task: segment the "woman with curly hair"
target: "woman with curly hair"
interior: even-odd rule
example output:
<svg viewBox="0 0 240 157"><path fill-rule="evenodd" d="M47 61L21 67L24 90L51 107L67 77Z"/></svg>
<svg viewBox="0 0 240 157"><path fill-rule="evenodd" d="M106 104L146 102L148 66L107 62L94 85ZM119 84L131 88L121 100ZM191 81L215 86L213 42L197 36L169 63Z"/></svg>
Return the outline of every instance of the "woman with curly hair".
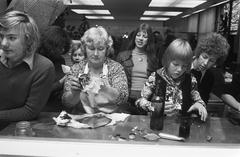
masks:
<svg viewBox="0 0 240 157"><path fill-rule="evenodd" d="M224 59L227 55L228 53L229 45L227 41L222 35L215 33L210 33L205 37L201 39L197 46L195 50L195 55L193 58L192 66L191 71L194 75L196 78L198 82L198 89L200 93L201 97L207 105L207 103L209 98L210 92L214 92L217 96L221 96L223 89L224 79L220 69L214 68L214 67L219 61Z"/></svg>

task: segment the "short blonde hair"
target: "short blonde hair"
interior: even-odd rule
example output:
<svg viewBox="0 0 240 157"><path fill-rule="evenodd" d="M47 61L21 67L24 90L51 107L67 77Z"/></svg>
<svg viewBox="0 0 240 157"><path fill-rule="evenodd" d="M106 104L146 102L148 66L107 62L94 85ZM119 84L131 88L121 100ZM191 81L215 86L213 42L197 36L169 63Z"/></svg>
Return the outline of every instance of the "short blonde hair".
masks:
<svg viewBox="0 0 240 157"><path fill-rule="evenodd" d="M171 42L165 51L165 52L162 59L162 64L165 68L169 68L168 67L171 61L175 60L179 60L187 64L188 66L187 70L190 70L191 64L193 57L193 52L190 45L186 40L180 39L178 38Z"/></svg>
<svg viewBox="0 0 240 157"><path fill-rule="evenodd" d="M92 27L90 28L86 31L81 39L83 46L84 50L83 48L85 55L86 53L86 45L98 44L102 44L102 43L106 46L107 50L107 56L110 53L112 45L113 45L113 41L111 37L108 33L105 28L101 26L96 26L98 27Z"/></svg>
<svg viewBox="0 0 240 157"><path fill-rule="evenodd" d="M24 36L25 38L25 42L27 50L27 53L34 53L37 49L39 45L40 41L40 37L38 28L36 23L32 17L31 17L27 14L20 11L18 11L14 10L14 11L7 12L6 14L1 17L0 18L0 29L3 30L8 30L13 28L18 27L20 31Z"/></svg>

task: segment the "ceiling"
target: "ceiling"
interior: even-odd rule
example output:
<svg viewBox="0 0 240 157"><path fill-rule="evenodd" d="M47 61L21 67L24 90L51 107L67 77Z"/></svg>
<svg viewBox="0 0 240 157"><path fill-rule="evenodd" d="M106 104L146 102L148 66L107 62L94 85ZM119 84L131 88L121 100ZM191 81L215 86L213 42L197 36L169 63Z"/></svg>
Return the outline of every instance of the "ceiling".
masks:
<svg viewBox="0 0 240 157"><path fill-rule="evenodd" d="M108 10L111 14L107 16L113 16L115 21L116 20L139 20L143 15L144 11L150 11L148 10L155 11L178 11L183 12L180 14L175 16L158 15L153 16L155 17L168 17L170 21L171 19L183 17L185 15L189 15L194 12L202 9L206 9L211 6L220 2L228 2L225 0L207 0L203 3L194 8L181 7L168 7L170 6L164 7L148 7L151 1L152 0L101 0L104 5L100 6L88 5L68 5L70 9L86 9L95 10L93 9L102 10ZM65 0L65 2L71 3L78 0ZM149 17L149 15L144 15L145 17ZM93 15L97 15L95 14L90 14ZM176 1L180 1L182 0L178 0ZM196 0L192 0L190 1L194 1ZM87 15L89 14L85 14L83 15ZM157 0L160 1L162 0Z"/></svg>

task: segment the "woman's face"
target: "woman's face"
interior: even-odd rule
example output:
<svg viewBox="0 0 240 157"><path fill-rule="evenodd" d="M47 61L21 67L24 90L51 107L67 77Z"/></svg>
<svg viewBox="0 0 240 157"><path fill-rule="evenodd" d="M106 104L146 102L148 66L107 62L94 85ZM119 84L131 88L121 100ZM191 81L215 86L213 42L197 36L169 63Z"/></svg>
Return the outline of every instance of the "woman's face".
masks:
<svg viewBox="0 0 240 157"><path fill-rule="evenodd" d="M187 68L188 65L182 61L180 60L174 60L170 62L168 67L167 70L168 75L172 77L173 79L177 79L178 78L185 72L186 72Z"/></svg>
<svg viewBox="0 0 240 157"><path fill-rule="evenodd" d="M81 50L80 48L78 49L73 53L72 58L72 59L74 63L78 63L84 59L84 54Z"/></svg>
<svg viewBox="0 0 240 157"><path fill-rule="evenodd" d="M140 48L144 48L147 44L148 40L148 36L147 32L146 32L141 31L137 33L135 39L135 43L136 47Z"/></svg>
<svg viewBox="0 0 240 157"><path fill-rule="evenodd" d="M195 65L197 70L201 71L205 71L205 70L210 68L215 64L217 59L216 58L215 56L212 56L204 52L205 53L200 54L200 55L196 60L195 62L197 63Z"/></svg>
<svg viewBox="0 0 240 157"><path fill-rule="evenodd" d="M103 62L104 63L106 56L106 52L107 48L105 44L104 43L100 43L98 44L92 44L86 45L86 50L88 61L91 64L95 66L102 66Z"/></svg>

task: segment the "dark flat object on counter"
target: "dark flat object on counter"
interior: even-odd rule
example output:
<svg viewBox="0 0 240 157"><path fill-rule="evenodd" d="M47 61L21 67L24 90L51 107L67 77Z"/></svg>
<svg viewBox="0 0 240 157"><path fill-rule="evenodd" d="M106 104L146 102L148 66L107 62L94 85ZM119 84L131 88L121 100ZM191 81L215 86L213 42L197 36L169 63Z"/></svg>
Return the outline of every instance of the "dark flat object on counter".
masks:
<svg viewBox="0 0 240 157"><path fill-rule="evenodd" d="M84 118L78 121L85 124L87 124L91 127L90 128L94 129L92 128L96 128L104 126L110 123L112 120L102 115L102 116L97 115L97 116L95 115L93 116Z"/></svg>

